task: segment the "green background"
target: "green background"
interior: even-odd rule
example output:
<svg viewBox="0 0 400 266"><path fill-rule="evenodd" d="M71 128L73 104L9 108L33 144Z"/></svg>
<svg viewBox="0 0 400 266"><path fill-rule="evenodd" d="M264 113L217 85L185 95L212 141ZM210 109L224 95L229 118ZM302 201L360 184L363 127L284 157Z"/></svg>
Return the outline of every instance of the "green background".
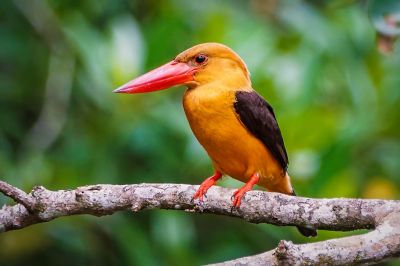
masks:
<svg viewBox="0 0 400 266"><path fill-rule="evenodd" d="M253 87L273 105L284 137L290 160L289 171L298 194L309 197L347 197L400 199L400 66L399 43L392 54L384 55L377 50L371 9L365 1L187 1L181 0L159 1L105 1L14 1L2 0L0 4L0 178L27 191L37 184L53 190L74 188L81 185L102 183L121 184L146 182L199 184L213 172L209 159L190 131L181 103L184 87L143 95L116 95L111 91L138 75L170 60L181 51L199 43L212 41L226 44L239 53L246 62L252 74ZM134 214L127 211L100 218L85 215L61 218L51 222L0 235L0 265L195 265L222 261L255 254L274 248L281 238L301 243L348 235L353 233L320 231L318 239L305 239L293 228L263 224L255 225L235 218L170 211L154 210ZM219 185L238 188L241 183L226 176ZM1 195L0 204L13 202ZM383 1L383 8L394 1Z"/></svg>

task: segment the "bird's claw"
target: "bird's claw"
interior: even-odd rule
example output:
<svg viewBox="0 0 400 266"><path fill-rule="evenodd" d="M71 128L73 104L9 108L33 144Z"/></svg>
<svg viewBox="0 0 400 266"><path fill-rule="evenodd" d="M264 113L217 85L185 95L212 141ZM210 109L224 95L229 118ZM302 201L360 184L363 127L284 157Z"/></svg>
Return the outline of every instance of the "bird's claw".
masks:
<svg viewBox="0 0 400 266"><path fill-rule="evenodd" d="M247 191L245 190L239 189L235 191L231 197L232 202L232 206L231 211L240 209L241 201Z"/></svg>
<svg viewBox="0 0 400 266"><path fill-rule="evenodd" d="M206 190L204 190L204 189L200 187L197 191L192 198L191 202L195 202L193 201L197 199L201 202L204 201L204 197L206 197Z"/></svg>
<svg viewBox="0 0 400 266"><path fill-rule="evenodd" d="M195 211L199 212L203 212L205 208L205 204L204 201L200 201L200 200L195 204L194 209Z"/></svg>
<svg viewBox="0 0 400 266"><path fill-rule="evenodd" d="M237 194L239 193L240 189L237 190L233 193L231 197L231 201L234 201Z"/></svg>
<svg viewBox="0 0 400 266"><path fill-rule="evenodd" d="M239 211L239 207L238 207L234 205L232 205L230 211L231 213Z"/></svg>

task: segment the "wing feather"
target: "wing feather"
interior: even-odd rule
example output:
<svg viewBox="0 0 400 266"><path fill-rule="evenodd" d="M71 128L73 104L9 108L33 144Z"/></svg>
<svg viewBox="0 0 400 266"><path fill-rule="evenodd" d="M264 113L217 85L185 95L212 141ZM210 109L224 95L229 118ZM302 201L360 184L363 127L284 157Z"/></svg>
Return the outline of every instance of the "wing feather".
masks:
<svg viewBox="0 0 400 266"><path fill-rule="evenodd" d="M255 91L247 92L249 91L238 91L236 94L236 101L234 105L235 110L240 120L252 134L260 140L272 154L285 171L287 170L288 162L288 158L281 132L276 119L272 106L267 102Z"/></svg>

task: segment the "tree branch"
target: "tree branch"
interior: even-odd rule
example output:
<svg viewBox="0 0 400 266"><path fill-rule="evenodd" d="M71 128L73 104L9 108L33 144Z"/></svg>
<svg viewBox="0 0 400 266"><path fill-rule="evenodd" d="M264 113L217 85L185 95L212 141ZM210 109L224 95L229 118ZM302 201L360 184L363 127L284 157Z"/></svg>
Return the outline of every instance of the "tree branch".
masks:
<svg viewBox="0 0 400 266"><path fill-rule="evenodd" d="M241 218L252 223L268 223L278 225L310 225L319 229L347 231L358 229L376 229L367 234L302 245L296 245L290 242L282 241L277 249L256 256L248 257L225 263L220 265L233 265L245 263L268 263L275 264L302 261L308 264L329 262L358 263L373 262L400 255L400 201L390 200L332 199L315 199L290 196L272 192L252 191L248 192L239 210L231 209L231 196L234 190L220 187L213 187L207 192L207 197L203 203L196 201L192 203L192 198L198 186L174 184L103 185L84 186L73 190L50 191L42 187L36 187L28 194L0 180L0 192L12 198L19 203L13 206L4 205L0 211L0 232L24 228L33 224L49 221L59 217L80 214L89 214L97 216L108 215L121 210L129 210L136 212L146 209L170 209L201 213L210 213Z"/></svg>
<svg viewBox="0 0 400 266"><path fill-rule="evenodd" d="M5 195L11 198L16 202L22 204L29 212L34 213L34 209L35 203L34 199L23 191L5 182L0 180L0 191Z"/></svg>
<svg viewBox="0 0 400 266"><path fill-rule="evenodd" d="M298 245L294 244L290 241L281 241L276 249L257 255L238 259L212 265L217 266L246 265L346 265L369 264L379 262L389 258L400 257L400 213L392 213L385 218L382 224L378 225L376 229L366 234L312 243Z"/></svg>

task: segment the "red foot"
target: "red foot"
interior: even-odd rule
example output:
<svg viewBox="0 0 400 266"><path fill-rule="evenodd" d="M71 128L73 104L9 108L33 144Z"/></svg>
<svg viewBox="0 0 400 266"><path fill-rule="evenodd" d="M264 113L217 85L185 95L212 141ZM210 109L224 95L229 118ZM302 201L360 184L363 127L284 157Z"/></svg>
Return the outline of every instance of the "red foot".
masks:
<svg viewBox="0 0 400 266"><path fill-rule="evenodd" d="M204 181L202 183L196 193L194 194L193 199L195 199L199 198L200 201L203 201L203 197L206 193L209 188L214 185L216 181L222 177L222 175L219 171L215 171L214 175L208 178Z"/></svg>
<svg viewBox="0 0 400 266"><path fill-rule="evenodd" d="M233 208L239 208L241 204L241 200L245 194L246 192L250 191L255 184L258 183L259 179L259 175L256 173L254 174L253 174L248 182L242 187L234 192L233 197Z"/></svg>

